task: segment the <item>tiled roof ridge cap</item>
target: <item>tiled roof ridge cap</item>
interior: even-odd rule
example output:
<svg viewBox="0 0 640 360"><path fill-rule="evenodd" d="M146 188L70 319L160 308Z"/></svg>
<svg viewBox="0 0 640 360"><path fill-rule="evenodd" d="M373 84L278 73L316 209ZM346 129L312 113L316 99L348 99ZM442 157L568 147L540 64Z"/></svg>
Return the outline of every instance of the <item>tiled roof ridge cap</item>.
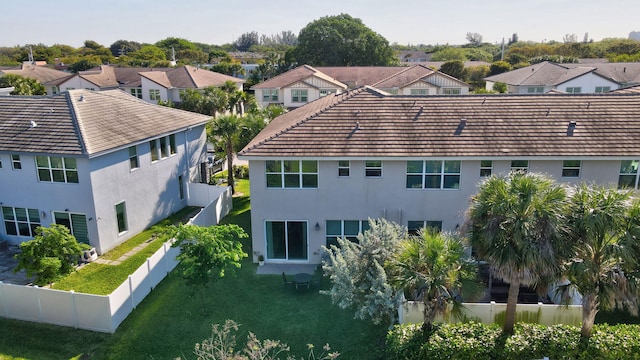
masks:
<svg viewBox="0 0 640 360"><path fill-rule="evenodd" d="M82 127L79 115L76 110L76 101L73 94L79 93L82 98L85 92L90 90L79 89L77 90L69 90L62 93L65 97L70 110L70 114L72 118L72 122L80 145L82 149L82 154L88 154L88 150L85 141L85 132L83 127Z"/></svg>
<svg viewBox="0 0 640 360"><path fill-rule="evenodd" d="M254 144L249 148L245 150L251 150L256 148L277 137L307 122L316 116L325 111L332 108L361 93L367 90L373 89L377 92L380 92L376 89L366 85L359 88L351 90L346 91L342 93L333 95L336 97L340 97L337 101L333 102L329 105L317 110L294 124L286 127L278 132ZM321 99L315 100L317 101Z"/></svg>
<svg viewBox="0 0 640 360"><path fill-rule="evenodd" d="M373 84L370 85L373 87L377 86L376 85L384 82L403 73L413 69L417 67L423 67L426 69L433 71L433 70L427 67L420 64L416 64L408 66L407 66L403 69Z"/></svg>

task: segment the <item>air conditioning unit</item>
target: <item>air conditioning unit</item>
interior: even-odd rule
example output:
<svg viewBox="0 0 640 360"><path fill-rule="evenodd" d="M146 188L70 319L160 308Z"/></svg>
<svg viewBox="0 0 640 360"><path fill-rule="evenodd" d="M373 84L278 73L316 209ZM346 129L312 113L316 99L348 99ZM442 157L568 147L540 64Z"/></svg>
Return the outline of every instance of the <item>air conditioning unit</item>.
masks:
<svg viewBox="0 0 640 360"><path fill-rule="evenodd" d="M82 256L82 261L87 263L95 261L97 258L98 257L97 254L95 247L90 248L92 249L84 250Z"/></svg>

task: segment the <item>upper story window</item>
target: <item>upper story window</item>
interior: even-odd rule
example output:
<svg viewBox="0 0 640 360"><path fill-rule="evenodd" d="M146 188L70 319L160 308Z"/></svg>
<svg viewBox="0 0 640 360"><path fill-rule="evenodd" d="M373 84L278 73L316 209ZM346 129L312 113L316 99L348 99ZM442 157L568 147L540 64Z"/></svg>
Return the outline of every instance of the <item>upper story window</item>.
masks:
<svg viewBox="0 0 640 360"><path fill-rule="evenodd" d="M2 159L0 156L0 170L2 167Z"/></svg>
<svg viewBox="0 0 640 360"><path fill-rule="evenodd" d="M131 95L132 95L140 99L142 99L142 89L140 88L131 88L130 91Z"/></svg>
<svg viewBox="0 0 640 360"><path fill-rule="evenodd" d="M610 90L610 86L596 86L595 88L595 92L598 93L609 92Z"/></svg>
<svg viewBox="0 0 640 360"><path fill-rule="evenodd" d="M338 176L341 177L346 177L350 176L350 161L348 160L339 160L338 163Z"/></svg>
<svg viewBox="0 0 640 360"><path fill-rule="evenodd" d="M528 160L512 160L511 162L510 171L517 171L525 173L528 171Z"/></svg>
<svg viewBox="0 0 640 360"><path fill-rule="evenodd" d="M171 134L170 136L169 134L169 153L172 155L177 153L176 139L176 135L175 134Z"/></svg>
<svg viewBox="0 0 640 360"><path fill-rule="evenodd" d="M619 176L618 189L627 188L638 189L638 170L639 160L621 160L620 172Z"/></svg>
<svg viewBox="0 0 640 360"><path fill-rule="evenodd" d="M292 98L292 102L308 102L308 90L306 89L300 89L294 90L296 89L292 90L291 89Z"/></svg>
<svg viewBox="0 0 640 360"><path fill-rule="evenodd" d="M301 160L269 160L265 162L266 170L266 178L267 188L318 188L318 166L317 161Z"/></svg>
<svg viewBox="0 0 640 360"><path fill-rule="evenodd" d="M480 163L480 176L482 177L486 177L492 175L492 160L481 160Z"/></svg>
<svg viewBox="0 0 640 360"><path fill-rule="evenodd" d="M36 234L36 228L41 226L39 211L36 209L22 208L18 208L3 206L2 209L2 215L7 235L34 237Z"/></svg>
<svg viewBox="0 0 640 360"><path fill-rule="evenodd" d="M52 157L44 156L36 156L36 164L39 181L49 182L79 183L77 166L75 158Z"/></svg>
<svg viewBox="0 0 640 360"><path fill-rule="evenodd" d="M407 165L406 188L429 189L457 189L460 187L461 161L449 160L442 161L440 160L427 160L425 161L407 161Z"/></svg>
<svg viewBox="0 0 640 360"><path fill-rule="evenodd" d="M567 93L575 93L573 94L581 93L581 87L567 87L566 90Z"/></svg>
<svg viewBox="0 0 640 360"><path fill-rule="evenodd" d="M544 93L544 87L528 87L527 89L527 93L531 94L532 93Z"/></svg>
<svg viewBox="0 0 640 360"><path fill-rule="evenodd" d="M19 170L22 169L20 155L16 154L12 154L11 157L12 164L12 168L15 170Z"/></svg>
<svg viewBox="0 0 640 360"><path fill-rule="evenodd" d="M60 91L57 90L59 90L58 86L52 86L51 89L51 93L55 95L56 94Z"/></svg>
<svg viewBox="0 0 640 360"><path fill-rule="evenodd" d="M334 89L322 89L319 91L320 97L322 97L327 96L327 95L336 93L336 90Z"/></svg>
<svg viewBox="0 0 640 360"><path fill-rule="evenodd" d="M460 95L461 93L461 89L459 88L444 88L443 90L443 94L448 95Z"/></svg>
<svg viewBox="0 0 640 360"><path fill-rule="evenodd" d="M149 92L150 100L161 100L160 91L159 89L150 89Z"/></svg>
<svg viewBox="0 0 640 360"><path fill-rule="evenodd" d="M176 140L175 134L173 134L168 136L156 139L150 141L150 146L151 158L152 162L162 159L166 158L177 153Z"/></svg>
<svg viewBox="0 0 640 360"><path fill-rule="evenodd" d="M428 95L429 93L429 89L410 89L410 94L413 95L422 95L420 96Z"/></svg>
<svg viewBox="0 0 640 360"><path fill-rule="evenodd" d="M272 101L278 101L278 89L263 89L262 92L263 97L263 101L267 102Z"/></svg>
<svg viewBox="0 0 640 360"><path fill-rule="evenodd" d="M139 168L139 161L137 153L137 148L136 146L132 146L128 148L129 158L130 170L133 170Z"/></svg>
<svg viewBox="0 0 640 360"><path fill-rule="evenodd" d="M576 177L576 178L580 176L581 162L580 160L564 160L563 163L562 173L562 177Z"/></svg>
<svg viewBox="0 0 640 360"><path fill-rule="evenodd" d="M365 161L365 177L382 177L382 161L380 160L369 160Z"/></svg>

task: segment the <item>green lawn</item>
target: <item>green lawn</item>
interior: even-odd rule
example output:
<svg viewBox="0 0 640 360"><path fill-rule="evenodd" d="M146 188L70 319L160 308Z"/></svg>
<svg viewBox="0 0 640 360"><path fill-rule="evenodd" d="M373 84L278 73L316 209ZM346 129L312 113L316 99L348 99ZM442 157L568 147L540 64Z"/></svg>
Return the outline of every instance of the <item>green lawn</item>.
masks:
<svg viewBox="0 0 640 360"><path fill-rule="evenodd" d="M171 273L129 316L120 326L116 334L104 334L53 326L9 320L0 318L0 359L175 359L178 355L184 359L194 359L193 346L210 335L211 325L231 319L241 324L237 342L243 343L249 330L259 338L280 340L291 346L292 353L300 357L306 353L308 342L320 347L328 342L332 349L341 353L341 359L380 359L379 350L382 346L386 328L372 325L368 322L353 320L352 312L344 311L331 304L329 297L320 294L316 291L296 291L292 289L283 290L281 275L255 275L256 267L248 258L234 276L227 276L206 289L206 315L202 310L199 299L176 273ZM247 181L240 181L236 190L245 195L234 199L234 210L223 222L238 224L250 233L249 190ZM247 253L251 254L250 241L245 241L243 245Z"/></svg>

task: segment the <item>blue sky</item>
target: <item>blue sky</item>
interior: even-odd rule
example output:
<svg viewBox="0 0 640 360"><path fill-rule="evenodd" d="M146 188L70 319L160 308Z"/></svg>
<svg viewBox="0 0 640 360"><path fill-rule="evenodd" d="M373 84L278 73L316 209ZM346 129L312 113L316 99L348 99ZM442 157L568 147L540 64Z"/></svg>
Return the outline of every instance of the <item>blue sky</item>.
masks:
<svg viewBox="0 0 640 360"><path fill-rule="evenodd" d="M150 43L170 37L179 37L192 41L219 45L232 42L243 33L253 31L268 35L290 30L296 33L310 22L324 16L346 13L362 20L364 24L387 39L390 43L409 44L464 44L467 31L481 34L485 42L497 43L515 33L523 40L540 41L562 41L564 34L576 34L581 41L586 31L596 41L610 37L627 38L630 31L640 31L640 0L529 0L455 0L451 1L411 0L324 0L320 1L248 0L114 0L106 1L84 0L3 1L0 25L0 47L38 43L49 45L57 43L80 47L85 40L93 40L107 47L119 39Z"/></svg>

